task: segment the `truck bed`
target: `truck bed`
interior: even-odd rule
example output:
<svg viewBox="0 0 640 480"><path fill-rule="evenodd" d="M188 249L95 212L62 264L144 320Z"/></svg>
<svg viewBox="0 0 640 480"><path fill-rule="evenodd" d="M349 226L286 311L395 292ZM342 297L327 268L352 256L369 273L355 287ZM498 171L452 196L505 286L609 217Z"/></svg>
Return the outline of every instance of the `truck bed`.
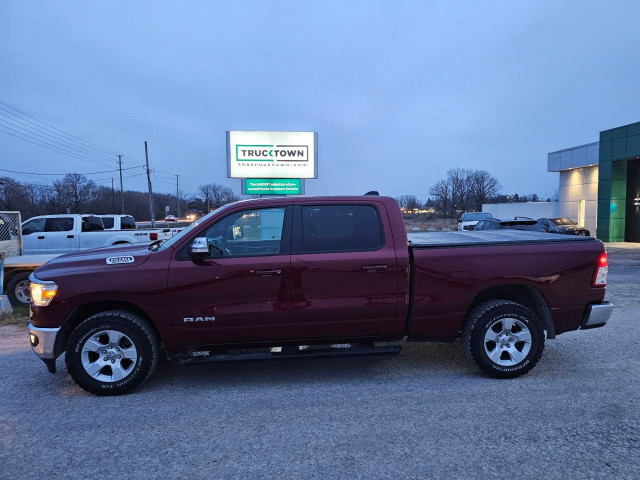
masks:
<svg viewBox="0 0 640 480"><path fill-rule="evenodd" d="M485 231L468 231L434 232L408 233L408 239L412 248L438 248L454 246L477 246L503 244L531 244L555 242L562 243L566 242L595 241L595 238L582 236L553 234L549 233L514 230L489 230Z"/></svg>

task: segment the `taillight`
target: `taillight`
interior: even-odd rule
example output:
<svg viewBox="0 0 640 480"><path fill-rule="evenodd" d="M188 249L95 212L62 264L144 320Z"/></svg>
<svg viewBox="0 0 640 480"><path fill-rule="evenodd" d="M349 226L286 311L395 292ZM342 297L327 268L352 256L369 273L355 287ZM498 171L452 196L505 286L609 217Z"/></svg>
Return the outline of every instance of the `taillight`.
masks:
<svg viewBox="0 0 640 480"><path fill-rule="evenodd" d="M154 241L157 240L158 240L158 233L150 233L150 240Z"/></svg>
<svg viewBox="0 0 640 480"><path fill-rule="evenodd" d="M593 282L593 287L603 287L607 285L608 265L608 259L606 251L599 255L597 262L597 265Z"/></svg>

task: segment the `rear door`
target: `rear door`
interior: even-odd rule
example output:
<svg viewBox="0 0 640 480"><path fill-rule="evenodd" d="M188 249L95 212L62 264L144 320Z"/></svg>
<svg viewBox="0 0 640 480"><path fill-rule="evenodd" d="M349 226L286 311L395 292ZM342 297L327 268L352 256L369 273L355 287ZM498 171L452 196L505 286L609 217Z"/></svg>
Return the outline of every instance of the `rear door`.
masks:
<svg viewBox="0 0 640 480"><path fill-rule="evenodd" d="M194 258L189 255L188 246L183 247L176 255L169 268L169 284L172 325L182 345L205 345L227 343L242 343L290 339L290 251L292 206L284 205L233 211L197 236L207 238L210 254L205 258Z"/></svg>
<svg viewBox="0 0 640 480"><path fill-rule="evenodd" d="M56 218L47 218L45 228L47 252L52 254L63 253L67 253L76 250L77 240L74 228L74 217L58 217Z"/></svg>
<svg viewBox="0 0 640 480"><path fill-rule="evenodd" d="M292 336L297 339L340 338L397 334L404 328L405 319L396 319L396 297L398 277L397 260L387 213L383 204L374 202L370 204L331 203L298 204L294 209L294 219L291 268L292 282L291 300L292 304L291 316Z"/></svg>

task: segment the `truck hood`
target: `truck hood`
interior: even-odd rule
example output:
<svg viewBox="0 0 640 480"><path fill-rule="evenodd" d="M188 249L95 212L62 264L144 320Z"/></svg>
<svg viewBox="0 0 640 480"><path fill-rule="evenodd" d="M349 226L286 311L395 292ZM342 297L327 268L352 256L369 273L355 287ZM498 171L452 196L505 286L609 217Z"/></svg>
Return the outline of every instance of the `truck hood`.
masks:
<svg viewBox="0 0 640 480"><path fill-rule="evenodd" d="M107 247L87 250L58 256L36 269L34 273L36 277L42 280L48 280L57 275L71 273L80 270L102 270L118 268L129 268L138 266L145 262L152 253L149 249L147 245L130 245L124 246Z"/></svg>

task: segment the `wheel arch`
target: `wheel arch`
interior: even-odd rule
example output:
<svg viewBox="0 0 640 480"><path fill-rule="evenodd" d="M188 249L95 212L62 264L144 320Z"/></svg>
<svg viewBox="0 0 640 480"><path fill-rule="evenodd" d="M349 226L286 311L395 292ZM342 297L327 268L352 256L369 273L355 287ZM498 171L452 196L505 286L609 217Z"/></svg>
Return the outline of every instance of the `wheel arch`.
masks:
<svg viewBox="0 0 640 480"><path fill-rule="evenodd" d="M141 317L155 333L161 344L162 338L155 324L152 322L150 317L144 309L133 303L124 301L97 301L84 304L72 310L62 323L60 331L56 339L55 352L56 357L63 353L65 349L72 332L85 320L96 313L112 310L119 310L133 313Z"/></svg>
<svg viewBox="0 0 640 480"><path fill-rule="evenodd" d="M474 310L477 306L490 300L510 300L525 306L533 311L541 321L544 329L547 333L547 339L553 339L556 337L555 326L548 303L542 293L536 288L528 285L516 284L507 284L490 287L478 293L472 302L468 310L467 315Z"/></svg>

